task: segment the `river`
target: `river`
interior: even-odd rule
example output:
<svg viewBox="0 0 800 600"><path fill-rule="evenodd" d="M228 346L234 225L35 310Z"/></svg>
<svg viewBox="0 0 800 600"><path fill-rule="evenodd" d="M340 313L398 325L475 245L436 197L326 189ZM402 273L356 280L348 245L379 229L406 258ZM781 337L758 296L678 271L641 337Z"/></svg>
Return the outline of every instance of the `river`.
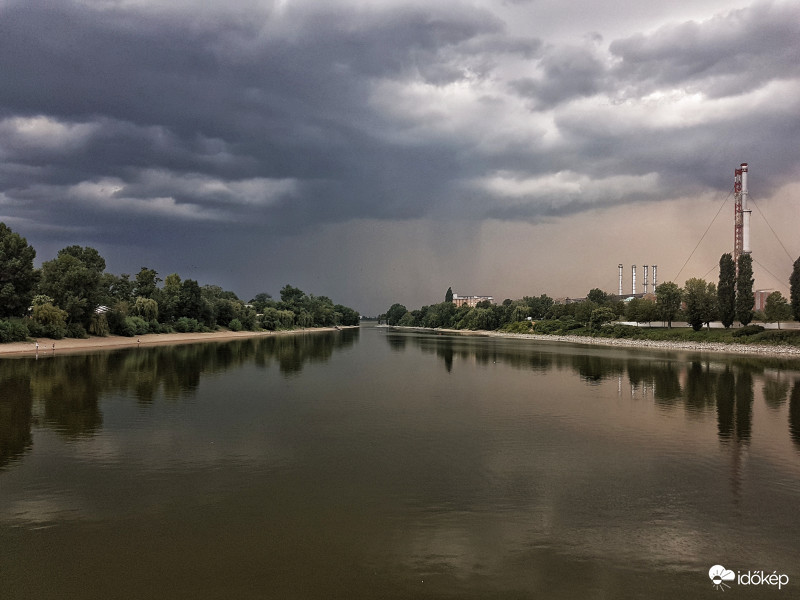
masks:
<svg viewBox="0 0 800 600"><path fill-rule="evenodd" d="M722 589L744 598L798 597L800 586L800 364L797 360L396 332L365 325L360 330L0 360L0 597L5 599L214 598L718 598ZM713 582L708 569L720 564L735 578Z"/></svg>

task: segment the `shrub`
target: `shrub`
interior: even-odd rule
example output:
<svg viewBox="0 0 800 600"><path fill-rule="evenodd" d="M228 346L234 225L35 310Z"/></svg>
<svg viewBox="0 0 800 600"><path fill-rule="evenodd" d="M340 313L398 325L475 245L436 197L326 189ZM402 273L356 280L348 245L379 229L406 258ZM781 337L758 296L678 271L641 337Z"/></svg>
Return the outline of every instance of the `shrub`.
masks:
<svg viewBox="0 0 800 600"><path fill-rule="evenodd" d="M239 319L235 318L230 321L231 322L227 325L231 331L237 332L242 330L243 326Z"/></svg>
<svg viewBox="0 0 800 600"><path fill-rule="evenodd" d="M80 339L85 339L89 337L85 328L81 324L77 323L69 323L66 328L65 337Z"/></svg>
<svg viewBox="0 0 800 600"><path fill-rule="evenodd" d="M185 317L181 317L175 322L174 329L178 332L183 333L202 332L204 328L196 319L192 319Z"/></svg>
<svg viewBox="0 0 800 600"><path fill-rule="evenodd" d="M523 334L532 332L533 325L531 321L525 320L509 323L508 323L501 328L501 331L512 333L518 333Z"/></svg>
<svg viewBox="0 0 800 600"><path fill-rule="evenodd" d="M765 327L758 325L748 325L733 331L732 336L736 338L748 336L757 334L765 331Z"/></svg>
<svg viewBox="0 0 800 600"><path fill-rule="evenodd" d="M28 329L23 322L12 320L0 320L0 343L17 342L26 340L29 334Z"/></svg>
<svg viewBox="0 0 800 600"><path fill-rule="evenodd" d="M105 337L110 334L110 328L105 313L95 313L92 317L89 327L89 333L93 335Z"/></svg>
<svg viewBox="0 0 800 600"><path fill-rule="evenodd" d="M66 321L67 313L49 303L34 305L32 313L32 317L29 328L30 334L36 337L48 337L54 339L62 339L67 333Z"/></svg>

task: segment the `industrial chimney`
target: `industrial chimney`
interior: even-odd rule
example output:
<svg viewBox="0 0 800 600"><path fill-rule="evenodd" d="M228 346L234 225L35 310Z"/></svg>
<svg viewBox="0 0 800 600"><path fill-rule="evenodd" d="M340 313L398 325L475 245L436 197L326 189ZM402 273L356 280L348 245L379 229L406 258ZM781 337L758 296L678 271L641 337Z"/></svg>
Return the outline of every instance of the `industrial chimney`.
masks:
<svg viewBox="0 0 800 600"><path fill-rule="evenodd" d="M618 266L619 274L619 296L622 296L623 292L623 264L619 264Z"/></svg>
<svg viewBox="0 0 800 600"><path fill-rule="evenodd" d="M653 293L655 293L657 285L657 267L656 265L652 265L652 285Z"/></svg>
<svg viewBox="0 0 800 600"><path fill-rule="evenodd" d="M632 294L635 295L636 293L636 265L632 265Z"/></svg>
<svg viewBox="0 0 800 600"><path fill-rule="evenodd" d="M648 266L644 264L643 269L643 293L646 294L648 293Z"/></svg>
<svg viewBox="0 0 800 600"><path fill-rule="evenodd" d="M738 261L741 254L750 253L750 219L752 211L748 209L747 205L748 195L748 187L747 183L748 175L748 163L741 163L740 168L735 169L734 190L735 203L734 242L734 249L733 258L738 270Z"/></svg>
<svg viewBox="0 0 800 600"><path fill-rule="evenodd" d="M741 194L742 204L743 226L743 237L742 252L746 254L751 253L750 242L750 220L752 211L748 209L748 163L741 163Z"/></svg>

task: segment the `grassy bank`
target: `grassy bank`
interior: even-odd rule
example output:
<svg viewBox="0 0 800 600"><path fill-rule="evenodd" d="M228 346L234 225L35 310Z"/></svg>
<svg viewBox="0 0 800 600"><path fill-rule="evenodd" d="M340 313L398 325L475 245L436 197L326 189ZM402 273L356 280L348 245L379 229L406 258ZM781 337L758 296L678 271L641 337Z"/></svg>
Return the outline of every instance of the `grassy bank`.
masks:
<svg viewBox="0 0 800 600"><path fill-rule="evenodd" d="M572 321L549 320L534 323L524 322L510 324L499 330L508 333L525 333L560 336L566 335L582 337L687 343L739 344L777 346L791 346L800 348L800 330L765 330L761 325L750 325L746 327L723 329L712 329L704 328L697 332L690 328L648 327L638 327L629 325L615 324L604 325L598 329L583 326Z"/></svg>

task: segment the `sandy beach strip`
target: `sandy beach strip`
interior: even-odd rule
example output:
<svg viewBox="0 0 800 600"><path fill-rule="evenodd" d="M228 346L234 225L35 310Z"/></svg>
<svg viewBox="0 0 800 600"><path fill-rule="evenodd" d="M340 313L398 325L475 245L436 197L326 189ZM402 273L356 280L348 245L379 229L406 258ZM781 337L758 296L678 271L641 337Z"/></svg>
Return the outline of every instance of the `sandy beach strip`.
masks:
<svg viewBox="0 0 800 600"><path fill-rule="evenodd" d="M435 329L416 327L399 327L395 326L388 329L423 332L451 335L510 338L532 340L548 342L562 342L587 345L692 351L756 355L776 357L785 357L800 358L800 347L786 345L750 344L734 344L703 342L639 340L620 338L611 338L563 335L522 334L480 330L481 331L445 329Z"/></svg>
<svg viewBox="0 0 800 600"><path fill-rule="evenodd" d="M333 327L323 327L281 331L242 331L238 332L228 331L220 331L204 333L181 333L149 334L131 337L118 336L92 337L85 339L64 338L59 340L44 338L33 339L29 341L0 344L0 356L9 355L21 356L26 355L36 355L38 342L38 353L70 353L130 347L151 347L157 345L179 344L228 341L242 338L269 337L338 331ZM343 327L340 329L349 329L354 327Z"/></svg>

